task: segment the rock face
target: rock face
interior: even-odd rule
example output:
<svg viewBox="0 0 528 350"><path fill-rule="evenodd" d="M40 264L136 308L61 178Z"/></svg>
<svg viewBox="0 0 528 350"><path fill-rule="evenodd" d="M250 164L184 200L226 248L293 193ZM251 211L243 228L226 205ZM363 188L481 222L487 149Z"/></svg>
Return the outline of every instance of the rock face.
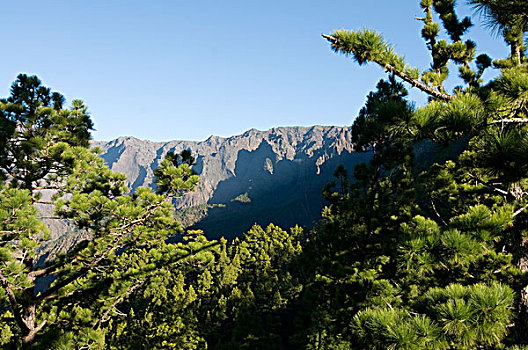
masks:
<svg viewBox="0 0 528 350"><path fill-rule="evenodd" d="M99 146L103 151L102 157L112 170L126 174L132 191L141 186L153 186L154 177L153 173L168 152L178 153L185 149L190 150L197 161L194 169L200 176L200 185L197 190L178 199L174 203L183 223L190 228L203 229L208 236L214 238L221 236L232 237L248 229L255 223L266 225L271 222L286 227L294 225L311 225L319 216L324 203L321 193L324 184L332 180L334 169L342 163L351 173L355 164L367 160L367 155L353 152L349 127L314 126L310 127L279 127L264 131L252 129L243 134L227 138L212 136L203 142L184 141L154 142L141 140L131 137L123 137L107 142L93 142L93 146Z"/></svg>

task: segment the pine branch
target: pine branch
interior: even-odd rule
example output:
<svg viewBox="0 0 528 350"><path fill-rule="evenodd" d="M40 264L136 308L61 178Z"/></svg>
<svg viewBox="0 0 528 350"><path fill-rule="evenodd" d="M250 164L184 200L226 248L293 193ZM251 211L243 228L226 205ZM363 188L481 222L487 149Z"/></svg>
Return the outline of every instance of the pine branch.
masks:
<svg viewBox="0 0 528 350"><path fill-rule="evenodd" d="M47 320L43 320L33 331L33 333L37 333L46 325L48 320L46 319Z"/></svg>
<svg viewBox="0 0 528 350"><path fill-rule="evenodd" d="M523 207L519 209L515 212L513 213L513 217L515 217L522 213L523 212L527 209L528 209L528 204Z"/></svg>
<svg viewBox="0 0 528 350"><path fill-rule="evenodd" d="M111 245L110 243L103 253L96 257L91 262L80 269L75 273L61 282L59 282L41 294L36 298L37 301L46 300L53 296L52 295L78 278L82 276L91 269L95 267L100 262L107 257L110 252L116 249L118 244L129 234L134 231L135 228L145 221L160 207L163 202L159 202L142 218L134 221L133 224L129 224L125 225L122 229L129 227L125 231L121 232L121 234L115 238Z"/></svg>
<svg viewBox="0 0 528 350"><path fill-rule="evenodd" d="M34 278L48 275L55 272L59 268L65 265L66 263L65 259L70 259L68 263L72 263L76 262L78 257L76 255L80 249L82 249L81 245L87 242L87 240L83 240L77 243L71 250L67 252L64 258L54 262L50 265L38 270L30 271L28 274L28 278Z"/></svg>
<svg viewBox="0 0 528 350"><path fill-rule="evenodd" d="M155 267L144 272L147 272L147 276L145 280L139 281L128 289L124 294L117 298L114 302L105 312L99 320L95 323L93 327L94 329L102 323L106 322L109 314L124 298L146 282L150 280L155 274L151 272L159 267ZM211 249L220 244L221 243L217 241L201 247L195 251L191 251L184 255L179 257L173 261L167 263L167 265L179 263L192 256Z"/></svg>
<svg viewBox="0 0 528 350"><path fill-rule="evenodd" d="M38 187L34 187L33 189L34 191L49 190L61 190L65 189L65 186L42 186Z"/></svg>
<svg viewBox="0 0 528 350"><path fill-rule="evenodd" d="M33 279L35 279L39 277L47 275L55 271L58 267L64 265L62 264L57 263L49 266L45 268L29 272L28 274L28 278Z"/></svg>
<svg viewBox="0 0 528 350"><path fill-rule="evenodd" d="M488 124L488 125L499 124L522 124L528 123L528 118L511 118L509 119L505 119L495 120Z"/></svg>
<svg viewBox="0 0 528 350"><path fill-rule="evenodd" d="M56 202L50 201L35 200L34 203L49 205L56 205Z"/></svg>
<svg viewBox="0 0 528 350"><path fill-rule="evenodd" d="M15 320L21 330L29 332L30 330L26 323L23 319L19 308L19 304L14 293L12 289L12 283L0 273L0 282L4 288L7 294Z"/></svg>
<svg viewBox="0 0 528 350"><path fill-rule="evenodd" d="M507 191L497 187L493 184L485 181L476 176L469 173L468 174L469 178L470 177L479 183L480 183L492 189L492 190L502 194L506 196L510 196L515 197L510 191Z"/></svg>
<svg viewBox="0 0 528 350"><path fill-rule="evenodd" d="M109 314L122 300L136 289L142 285L145 281L139 281L128 289L127 291L117 298L116 299L112 304L104 313L100 319L93 325L94 330L95 329L100 325L105 322L109 320L107 318ZM125 315L126 317L126 314L122 314Z"/></svg>
<svg viewBox="0 0 528 350"><path fill-rule="evenodd" d="M448 225L446 221L442 218L437 209L433 198L431 198L431 206L435 214L442 222L446 227Z"/></svg>
<svg viewBox="0 0 528 350"><path fill-rule="evenodd" d="M382 67L388 72L397 76L406 82L419 89L431 96L447 102L453 100L455 96L444 93L437 90L429 86L418 80L413 78L404 72L400 71L390 64L381 61L381 60L373 58L372 61L373 61ZM338 44L338 38L330 35L321 34L323 38L327 39L329 41L334 44Z"/></svg>
<svg viewBox="0 0 528 350"><path fill-rule="evenodd" d="M384 67L387 71L397 76L403 80L407 82L413 86L434 97L447 102L453 100L455 96L444 93L430 87L416 79L412 78L407 74L398 70L394 67L389 64L385 64ZM382 66L384 65L381 63L375 62Z"/></svg>

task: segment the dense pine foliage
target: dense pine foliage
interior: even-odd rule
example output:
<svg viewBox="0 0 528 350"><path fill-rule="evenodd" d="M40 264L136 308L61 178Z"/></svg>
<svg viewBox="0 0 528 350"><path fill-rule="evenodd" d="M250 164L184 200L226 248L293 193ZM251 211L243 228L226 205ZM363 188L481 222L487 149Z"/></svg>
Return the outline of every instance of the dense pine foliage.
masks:
<svg viewBox="0 0 528 350"><path fill-rule="evenodd" d="M476 11L483 15L492 33L501 35L510 48L508 57L493 59L484 54L476 56L477 44L468 37L472 20L457 17L455 0L421 0L424 13L422 35L431 54L431 65L425 72L409 66L377 32L340 30L324 36L335 52L345 54L361 64L375 62L388 72L388 78L379 82L352 125L355 150L373 154L370 162L352 169L336 168L336 180L322 190L329 203L315 229L292 228L289 232L272 225L266 228L255 226L243 236L232 241L209 242L197 231L181 233L169 200L198 185L191 153L170 154L156 172L158 194L142 187L128 195L122 175L109 171L88 143L92 126L85 104L76 100L66 109L63 96L44 87L37 78L20 75L11 87L11 95L0 103L0 345L13 348L168 349L265 349L274 348L325 349L520 348L528 343L528 64L525 39L528 28L528 10L524 0L470 0ZM48 262L39 258L39 247L50 238L36 205L55 206L54 219L66 220L89 233L88 238L75 242L69 251ZM406 84L430 96L426 106L417 108L407 98ZM461 84L449 92L444 85L452 69L457 69ZM496 72L493 79L483 82L483 73L488 70Z"/></svg>

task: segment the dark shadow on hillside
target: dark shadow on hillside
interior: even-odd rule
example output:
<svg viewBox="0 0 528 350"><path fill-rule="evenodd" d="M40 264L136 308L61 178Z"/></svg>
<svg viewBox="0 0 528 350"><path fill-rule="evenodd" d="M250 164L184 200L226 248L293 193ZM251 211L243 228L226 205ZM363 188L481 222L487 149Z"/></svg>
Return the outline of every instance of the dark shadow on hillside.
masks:
<svg viewBox="0 0 528 350"><path fill-rule="evenodd" d="M126 147L124 143L122 143L117 146L115 146L115 145L110 148L103 154L101 156L105 163L110 169L116 161L117 162L124 151Z"/></svg>
<svg viewBox="0 0 528 350"><path fill-rule="evenodd" d="M137 175L136 179L133 184L131 184L130 188L131 188L130 192L132 193L136 191L136 189L144 184L147 173L146 169L142 166L138 166L139 170L138 177Z"/></svg>
<svg viewBox="0 0 528 350"><path fill-rule="evenodd" d="M192 226L191 229L202 229L209 238L217 238L222 236L231 239L247 231L254 223L266 227L270 222L286 228L298 225L311 227L320 217L321 210L326 203L321 194L324 185L333 179L333 172L339 164L344 164L351 174L356 163L367 161L370 155L344 152L339 156L328 160L322 165L318 176L315 161L324 151L317 153L311 158L303 154L292 160L286 159L276 160L276 155L268 143L264 140L257 149L251 152L244 150L239 151L235 167L235 176L220 182L213 196L208 203L216 206L209 209L207 216Z"/></svg>
<svg viewBox="0 0 528 350"><path fill-rule="evenodd" d="M459 139L446 146L434 143L430 140L421 140L413 144L414 149L415 163L414 172L417 174L428 169L434 163L442 164L449 160L456 160L468 145L469 138L465 137L460 137Z"/></svg>

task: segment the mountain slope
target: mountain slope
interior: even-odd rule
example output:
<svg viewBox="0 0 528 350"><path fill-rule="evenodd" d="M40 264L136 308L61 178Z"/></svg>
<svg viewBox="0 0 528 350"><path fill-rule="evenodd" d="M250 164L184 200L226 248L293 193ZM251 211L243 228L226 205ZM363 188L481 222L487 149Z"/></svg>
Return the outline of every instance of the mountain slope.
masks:
<svg viewBox="0 0 528 350"><path fill-rule="evenodd" d="M197 191L176 199L174 203L184 224L193 228L203 229L209 237L225 236L230 237L248 229L255 223L266 225L271 222L287 227L297 224L310 225L319 218L320 211L324 204L321 191L325 183L332 180L333 171L340 164L344 164L351 172L354 165L367 159L367 155L353 152L349 127L314 126L310 127L279 127L264 131L252 129L243 134L227 138L212 136L203 142L183 141L157 142L145 141L130 137L123 137L107 142L93 142L94 146L100 147L103 151L102 157L113 170L125 173L128 179L128 184L132 190L140 186L152 186L154 177L153 173L167 152L179 152L188 148L196 158L195 170L200 176L201 182Z"/></svg>

